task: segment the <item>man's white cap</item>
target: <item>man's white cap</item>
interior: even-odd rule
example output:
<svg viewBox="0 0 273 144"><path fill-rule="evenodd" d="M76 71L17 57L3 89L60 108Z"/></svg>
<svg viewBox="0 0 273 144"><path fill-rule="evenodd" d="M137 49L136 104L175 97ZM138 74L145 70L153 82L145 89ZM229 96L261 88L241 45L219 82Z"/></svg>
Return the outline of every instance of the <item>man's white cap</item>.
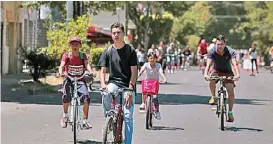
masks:
<svg viewBox="0 0 273 144"><path fill-rule="evenodd" d="M214 43L218 40L216 38L213 38L212 42Z"/></svg>

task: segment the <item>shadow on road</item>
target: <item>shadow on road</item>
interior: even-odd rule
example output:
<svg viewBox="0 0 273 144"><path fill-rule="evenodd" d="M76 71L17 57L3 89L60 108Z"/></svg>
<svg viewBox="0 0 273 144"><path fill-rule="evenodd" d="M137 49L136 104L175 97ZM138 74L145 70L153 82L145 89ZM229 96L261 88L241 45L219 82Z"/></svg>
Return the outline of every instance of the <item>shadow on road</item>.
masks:
<svg viewBox="0 0 273 144"><path fill-rule="evenodd" d="M186 129L176 127L172 127L158 126L154 126L149 130L165 130L178 131L178 130L181 131Z"/></svg>
<svg viewBox="0 0 273 144"><path fill-rule="evenodd" d="M10 92L10 94L2 94L1 97L1 101L4 102L15 102L23 104L35 104L54 105L62 105L62 99L61 101L62 93L43 94L33 95L29 95L26 93L19 91L15 91L17 92ZM208 104L209 96L194 95L188 94L160 94L158 95L159 99L159 103L162 105L177 105L196 104L203 104L207 105ZM264 105L263 102L269 100L248 99L236 99L235 102L236 104L257 105ZM92 92L90 93L91 99L91 103L101 103L101 96L99 92ZM136 100L136 104L141 104L141 93L137 93Z"/></svg>
<svg viewBox="0 0 273 144"><path fill-rule="evenodd" d="M80 140L79 139L78 144L102 144L102 142L95 141L91 140L82 140L84 141Z"/></svg>
<svg viewBox="0 0 273 144"><path fill-rule="evenodd" d="M160 86L165 85L182 85L187 83L178 83L168 82L166 83L160 83ZM136 83L140 85L141 85L141 81L137 81Z"/></svg>
<svg viewBox="0 0 273 144"><path fill-rule="evenodd" d="M253 128L245 128L231 127L227 127L226 126L225 131L231 131L235 132L242 131L246 131L259 132L263 131L264 130Z"/></svg>

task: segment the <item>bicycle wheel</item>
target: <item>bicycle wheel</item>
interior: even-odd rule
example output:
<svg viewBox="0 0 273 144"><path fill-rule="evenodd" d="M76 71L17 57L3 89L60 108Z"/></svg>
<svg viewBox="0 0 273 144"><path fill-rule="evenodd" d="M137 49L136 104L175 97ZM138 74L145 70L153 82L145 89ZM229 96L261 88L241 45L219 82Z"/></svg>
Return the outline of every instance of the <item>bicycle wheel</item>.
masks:
<svg viewBox="0 0 273 144"><path fill-rule="evenodd" d="M151 104L151 96L148 96L146 100L146 129L150 129L151 126L152 128L152 119Z"/></svg>
<svg viewBox="0 0 273 144"><path fill-rule="evenodd" d="M224 125L225 115L224 108L225 110L224 106L225 108L224 103L224 94L222 93L220 93L220 109L221 123L221 130L224 131Z"/></svg>
<svg viewBox="0 0 273 144"><path fill-rule="evenodd" d="M77 142L76 134L77 128L77 124L78 110L78 103L76 99L74 106L73 107L73 130L74 144L78 143Z"/></svg>
<svg viewBox="0 0 273 144"><path fill-rule="evenodd" d="M116 125L113 120L113 116L108 116L106 119L103 131L103 139L102 144L108 144L109 142L111 143L115 143L116 141L115 137L116 135ZM111 138L110 135L108 138L108 134L112 134Z"/></svg>

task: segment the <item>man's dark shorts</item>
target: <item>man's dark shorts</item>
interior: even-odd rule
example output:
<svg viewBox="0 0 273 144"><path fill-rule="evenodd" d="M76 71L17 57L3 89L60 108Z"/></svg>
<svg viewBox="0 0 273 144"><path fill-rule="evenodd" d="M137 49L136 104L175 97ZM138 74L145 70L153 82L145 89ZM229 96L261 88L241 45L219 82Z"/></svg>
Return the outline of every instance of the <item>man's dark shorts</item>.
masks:
<svg viewBox="0 0 273 144"><path fill-rule="evenodd" d="M72 81L67 78L66 78L63 83L63 94L62 99L63 103L67 103L71 102L73 96L74 86ZM88 89L86 85L83 81L79 81L78 84L78 95L80 98L81 103L83 104L84 103L88 103L89 105L90 101L90 97L88 91Z"/></svg>

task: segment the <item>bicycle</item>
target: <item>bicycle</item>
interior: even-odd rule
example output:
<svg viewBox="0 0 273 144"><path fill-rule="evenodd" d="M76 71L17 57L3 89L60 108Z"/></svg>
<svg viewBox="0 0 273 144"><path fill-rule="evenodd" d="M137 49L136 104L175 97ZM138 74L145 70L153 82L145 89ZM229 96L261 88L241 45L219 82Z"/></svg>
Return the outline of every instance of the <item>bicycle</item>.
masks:
<svg viewBox="0 0 273 144"><path fill-rule="evenodd" d="M122 129L124 119L123 116L123 111L122 107L123 107L122 101L123 97L122 96L123 92L127 91L132 92L128 94L132 94L133 91L135 91L128 88L119 88L116 92L112 93L105 90L101 90L101 94L104 95L103 92L105 92L111 95L112 100L111 103L111 108L110 110L106 112L106 117L105 124L103 130L103 139L102 143L104 144L108 144L108 138L110 137L106 136L110 133L112 133L113 142L111 143L117 144L121 144L123 140ZM116 96L120 96L120 100L119 104L116 105Z"/></svg>
<svg viewBox="0 0 273 144"><path fill-rule="evenodd" d="M84 73L82 76L76 78L74 77L69 76L68 74L63 74L72 81L74 82L73 87L74 92L72 92L70 93L74 95L73 96L71 102L71 106L69 110L70 112L69 121L67 122L71 125L73 133L74 140L74 144L78 143L77 142L77 137L76 132L77 130L81 130L83 129L83 125L82 120L83 122L82 110L82 106L80 102L80 97L78 95L77 88L78 84L78 80L82 79L85 75Z"/></svg>
<svg viewBox="0 0 273 144"><path fill-rule="evenodd" d="M142 83L142 92L145 96L146 94L145 108L146 116L145 125L146 129L148 129L152 128L153 122L153 116L155 116L156 109L155 108L154 99L154 95L157 95L158 93L159 85L159 81L151 80L143 80Z"/></svg>
<svg viewBox="0 0 273 144"><path fill-rule="evenodd" d="M167 58L168 66L168 73L174 73L176 65L175 67L175 64L176 58L175 54L166 54Z"/></svg>
<svg viewBox="0 0 273 144"><path fill-rule="evenodd" d="M184 69L184 71L187 71L187 67L188 69L190 67L190 63L191 55L187 56L183 55L183 58L182 56L184 63L182 63L182 65Z"/></svg>
<svg viewBox="0 0 273 144"><path fill-rule="evenodd" d="M203 73L204 75L204 71L206 66L207 54L201 55L200 53L199 55L200 57L199 64L201 64L202 75Z"/></svg>
<svg viewBox="0 0 273 144"><path fill-rule="evenodd" d="M227 116L226 99L227 99L226 95L227 91L225 87L223 82L225 81L223 80L233 80L233 76L211 76L210 79L213 80L220 81L220 87L217 94L217 102L216 115L218 115L218 119L220 115L221 119L221 122L220 127L223 132L224 130L224 119L226 116L226 122L227 120Z"/></svg>

